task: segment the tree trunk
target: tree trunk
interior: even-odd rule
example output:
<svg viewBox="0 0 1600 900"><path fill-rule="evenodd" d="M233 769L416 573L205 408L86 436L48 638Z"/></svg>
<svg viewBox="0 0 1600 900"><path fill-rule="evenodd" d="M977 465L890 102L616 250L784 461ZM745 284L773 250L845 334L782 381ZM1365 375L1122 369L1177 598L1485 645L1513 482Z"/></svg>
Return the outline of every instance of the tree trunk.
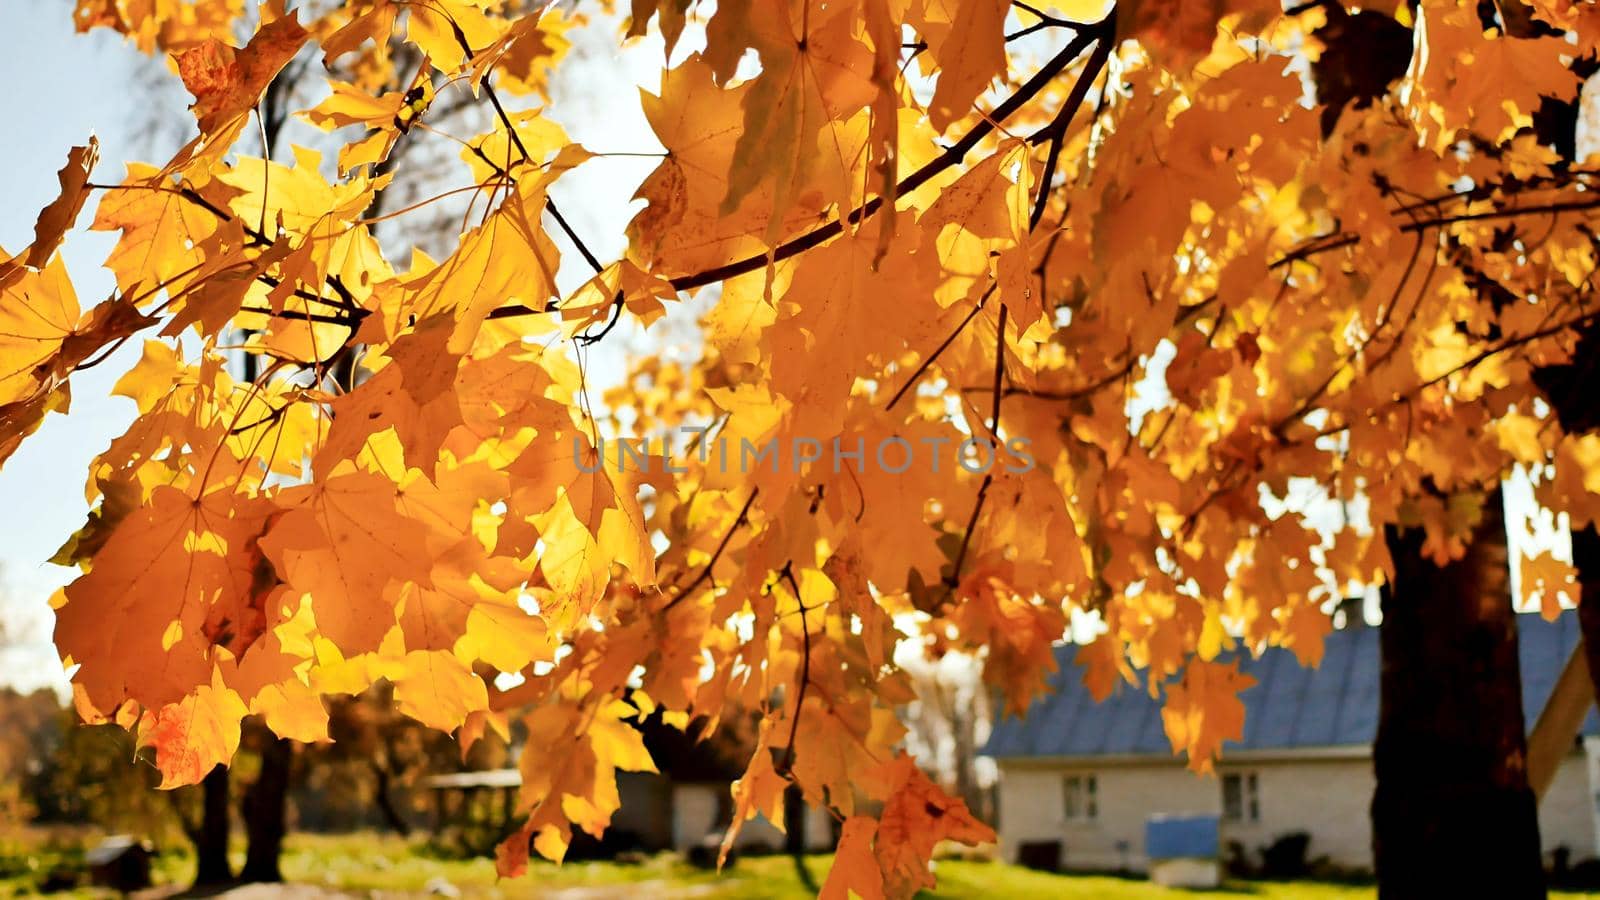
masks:
<svg viewBox="0 0 1600 900"><path fill-rule="evenodd" d="M1423 531L1388 528L1385 535L1395 568L1395 579L1382 595L1380 718L1374 752L1377 787L1372 806L1374 854L1381 899L1388 900L1450 896L1545 898L1536 800L1528 784L1516 623L1509 593L1505 529L1501 496L1496 490L1485 501L1483 516L1463 558L1440 568L1422 556Z"/></svg>
<svg viewBox="0 0 1600 900"><path fill-rule="evenodd" d="M1600 697L1600 535L1599 526L1591 525L1571 532L1571 544L1579 591L1578 616L1586 660L1596 699Z"/></svg>
<svg viewBox="0 0 1600 900"><path fill-rule="evenodd" d="M795 785L791 784L785 788L784 807L785 851L794 856L803 855L807 849L806 820L808 809L801 792Z"/></svg>
<svg viewBox="0 0 1600 900"><path fill-rule="evenodd" d="M387 825L402 837L410 836L411 827L395 806L389 792L392 778L388 770L374 761L370 765L375 777L375 801L379 811Z"/></svg>
<svg viewBox="0 0 1600 900"><path fill-rule="evenodd" d="M798 879L807 893L816 894L820 889L806 864L807 836L806 822L809 811L800 788L791 782L785 789L784 803L785 849L792 861Z"/></svg>
<svg viewBox="0 0 1600 900"><path fill-rule="evenodd" d="M283 880L279 864L286 827L286 804L293 750L291 741L263 733L260 774L247 791L243 801L243 810L248 840L247 857L240 878L247 882L279 882Z"/></svg>
<svg viewBox="0 0 1600 900"><path fill-rule="evenodd" d="M212 886L231 882L233 877L228 855L230 823L230 776L228 768L219 764L207 774L202 783L203 798L202 817L199 827L192 830L190 836L195 847L197 867L194 883L196 887Z"/></svg>

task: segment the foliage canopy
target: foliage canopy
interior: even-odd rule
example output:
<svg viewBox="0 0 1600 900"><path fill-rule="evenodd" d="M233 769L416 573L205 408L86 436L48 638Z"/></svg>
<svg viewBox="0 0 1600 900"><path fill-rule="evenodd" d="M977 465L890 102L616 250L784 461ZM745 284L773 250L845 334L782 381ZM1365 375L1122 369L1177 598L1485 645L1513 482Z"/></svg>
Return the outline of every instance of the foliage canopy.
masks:
<svg viewBox="0 0 1600 900"><path fill-rule="evenodd" d="M328 739L324 695L355 694L386 678L402 711L469 744L521 715L524 830L500 847L501 872L521 872L530 849L559 860L575 826L599 834L618 807L615 771L653 768L632 721L660 710L675 725L760 710L759 746L734 790L738 823L760 812L779 823L787 784L843 822L840 849L824 895L904 896L932 882L926 864L937 840L983 841L993 834L896 749L912 682L893 663L897 641L983 655L985 679L1018 712L1039 692L1073 613L1096 612L1104 623L1083 676L1102 697L1125 682L1160 696L1173 749L1202 771L1242 725L1244 676L1217 656L1227 647L1289 646L1306 665L1318 662L1332 598L1385 577L1384 524L1424 526L1433 558L1459 555L1488 488L1518 465L1537 473L1540 501L1582 527L1600 514L1600 438L1552 414L1549 378L1595 340L1595 171L1571 157L1581 75L1592 71L1600 8L1564 0L1399 3L1353 12L1335 3L997 0L722 0L712 12L681 0L634 0L624 25L522 0L376 0L244 10L241 0L78 0L79 28L110 27L170 61L192 96L198 136L162 166L133 164L119 184L93 182L96 144L73 148L30 246L0 265L0 461L68 399L69 376L139 336L144 356L116 385L140 413L88 473L93 514L57 557L84 570L57 598L57 639L83 716L135 728L170 786L192 783L235 752L246 714L299 741ZM667 49L658 89L638 99L665 153L643 184L622 259L598 260L549 197L571 169L608 165L537 108L578 27L605 29L621 42L658 30ZM416 208L376 214L402 142L456 142L461 165L445 175L473 204L447 256L390 259L371 230ZM285 64L320 53L330 92L302 117L347 138L334 165L301 148L289 160L254 157L256 104ZM621 386L591 398L585 354L624 318L649 326L709 291L699 358L638 355ZM95 229L116 232L116 295L84 311L56 248L87 206ZM429 127L430 108L447 92L483 106L486 132L454 137ZM1572 575L1547 555L1526 568L1524 586L1552 611ZM594 275L562 296L557 232ZM265 363L243 378L229 360L242 349ZM654 438L643 453L617 452L617 435Z"/></svg>

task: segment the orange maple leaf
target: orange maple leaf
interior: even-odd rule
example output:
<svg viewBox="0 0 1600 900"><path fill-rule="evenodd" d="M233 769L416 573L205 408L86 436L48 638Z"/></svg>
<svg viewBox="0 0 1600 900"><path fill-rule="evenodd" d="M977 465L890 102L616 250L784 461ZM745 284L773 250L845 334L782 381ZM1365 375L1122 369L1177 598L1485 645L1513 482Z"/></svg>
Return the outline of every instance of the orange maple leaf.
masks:
<svg viewBox="0 0 1600 900"><path fill-rule="evenodd" d="M243 48L236 48L213 38L175 55L178 71L185 85L196 99L192 107L203 135L215 133L230 120L243 115L255 106L265 88L305 43L310 34L298 23L298 11L263 25Z"/></svg>
<svg viewBox="0 0 1600 900"><path fill-rule="evenodd" d="M1253 677L1238 672L1238 660L1226 663L1191 659L1180 681L1167 687L1162 719L1174 753L1187 752L1190 768L1201 773L1212 772L1215 757L1220 756L1224 740L1242 740L1245 709L1237 694L1257 683Z"/></svg>

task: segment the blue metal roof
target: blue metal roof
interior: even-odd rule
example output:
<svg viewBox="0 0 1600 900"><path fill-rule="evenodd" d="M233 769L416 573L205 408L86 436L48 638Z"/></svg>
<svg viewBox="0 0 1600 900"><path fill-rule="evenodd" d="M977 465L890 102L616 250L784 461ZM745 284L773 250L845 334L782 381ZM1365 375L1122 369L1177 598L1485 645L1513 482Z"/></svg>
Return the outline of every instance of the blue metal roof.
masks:
<svg viewBox="0 0 1600 900"><path fill-rule="evenodd" d="M1186 816L1154 815L1147 821L1145 847L1147 856L1152 860L1195 858L1214 859L1220 854L1219 818L1215 815L1190 815Z"/></svg>
<svg viewBox="0 0 1600 900"><path fill-rule="evenodd" d="M1360 626L1328 634L1323 661L1317 669L1303 669L1290 651L1273 647L1257 658L1244 654L1224 654L1224 659L1240 657L1240 670L1253 676L1258 683L1240 694L1247 710L1243 741L1225 743L1224 751L1273 750L1370 744L1376 735L1379 699L1379 629ZM1090 757L1112 755L1172 755L1160 718L1160 704L1142 688L1123 684L1105 702L1096 704L1082 682L1082 670L1074 663L1079 645L1065 644L1055 649L1058 671L1048 679L1052 690L1036 700L1024 718L1006 717L997 722L982 753L995 758L1044 757ZM1518 616L1519 652L1526 724L1530 730L1580 635L1576 614L1568 611L1551 623L1536 615ZM1581 733L1600 736L1600 717L1592 707Z"/></svg>

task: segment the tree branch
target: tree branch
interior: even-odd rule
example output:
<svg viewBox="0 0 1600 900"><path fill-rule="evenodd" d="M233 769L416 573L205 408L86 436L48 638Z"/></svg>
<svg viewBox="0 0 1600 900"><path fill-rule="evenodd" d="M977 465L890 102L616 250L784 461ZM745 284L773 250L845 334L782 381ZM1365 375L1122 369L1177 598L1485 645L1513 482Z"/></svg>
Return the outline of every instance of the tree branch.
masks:
<svg viewBox="0 0 1600 900"><path fill-rule="evenodd" d="M1041 176L1034 206L1029 218L1029 231L1034 230L1042 219L1051 191L1052 183L1067 130L1077 110L1083 103L1092 84L1108 61L1113 43L1110 36L1114 31L1116 14L1114 9L1105 21L1110 24L1099 29L1094 51L1056 116L1048 126L1029 139L1034 144L1049 140L1049 148Z"/></svg>
<svg viewBox="0 0 1600 900"><path fill-rule="evenodd" d="M976 124L968 133L938 156L898 183L896 194L904 196L962 161L967 153L998 126L1033 98L1086 49L1105 30L1105 21L1081 30L1064 49L1053 57L1026 83ZM758 254L696 273L672 279L670 284L679 291L690 290L762 269L769 262L782 261L821 244L842 233L844 223L858 224L876 213L883 203L882 196L872 198L850 212L843 220L836 218L813 230L781 244L769 253Z"/></svg>
<svg viewBox="0 0 1600 900"><path fill-rule="evenodd" d="M1528 207L1507 208L1415 220L1400 226L1397 230L1403 233L1418 233L1432 228L1467 222L1514 218L1525 215L1538 215L1600 208L1600 199L1559 201ZM1352 232L1335 232L1313 238L1269 263L1269 269L1280 268L1321 253L1354 245L1360 242L1362 235Z"/></svg>
<svg viewBox="0 0 1600 900"><path fill-rule="evenodd" d="M491 83L492 66L484 74L480 83L496 114L524 163L531 163L532 158ZM592 270L599 275L605 268L561 212L553 197L547 191L545 197L546 209ZM625 302L625 293L619 289L613 299L611 316L607 324L597 333L578 335L576 339L581 345L588 346L597 343L612 331L620 319ZM476 55L459 26L452 20L455 39L469 58ZM512 311L499 315L491 314L490 318L502 318L525 313L524 309L506 308ZM487 156L480 150L475 150L478 156L488 162Z"/></svg>

